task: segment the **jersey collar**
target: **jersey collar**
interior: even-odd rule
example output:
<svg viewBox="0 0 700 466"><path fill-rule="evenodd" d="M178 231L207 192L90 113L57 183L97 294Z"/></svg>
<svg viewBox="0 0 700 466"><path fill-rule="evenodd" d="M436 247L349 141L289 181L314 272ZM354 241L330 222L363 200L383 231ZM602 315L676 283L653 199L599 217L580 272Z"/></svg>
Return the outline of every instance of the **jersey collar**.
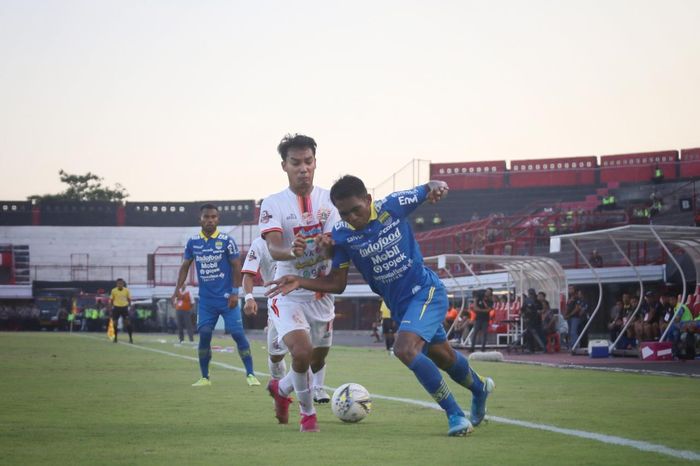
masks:
<svg viewBox="0 0 700 466"><path fill-rule="evenodd" d="M207 237L200 229L199 235L201 239L208 240L218 238L219 234L218 229L215 229L215 230L210 237Z"/></svg>
<svg viewBox="0 0 700 466"><path fill-rule="evenodd" d="M377 219L378 217L374 202L370 202L370 216L367 225L372 221ZM353 226L348 223L347 226L352 230L356 230Z"/></svg>

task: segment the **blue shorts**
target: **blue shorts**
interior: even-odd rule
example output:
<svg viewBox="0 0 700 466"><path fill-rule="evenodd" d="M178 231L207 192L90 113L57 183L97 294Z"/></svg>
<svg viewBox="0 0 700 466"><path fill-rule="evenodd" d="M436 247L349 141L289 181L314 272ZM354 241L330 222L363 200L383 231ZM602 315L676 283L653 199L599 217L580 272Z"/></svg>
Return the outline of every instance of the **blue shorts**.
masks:
<svg viewBox="0 0 700 466"><path fill-rule="evenodd" d="M242 330L242 322L240 304L233 308L228 308L228 300L215 301L200 301L198 308L198 322L197 329L198 331L204 327L209 326L214 329L218 320L219 316L223 316L226 333L230 333L234 330Z"/></svg>
<svg viewBox="0 0 700 466"><path fill-rule="evenodd" d="M410 302L406 311L398 324L399 324L398 333L403 332L408 332L415 333L429 344L445 342L447 339L443 324L449 304L445 287L441 285L428 285L421 288L418 292L414 294Z"/></svg>

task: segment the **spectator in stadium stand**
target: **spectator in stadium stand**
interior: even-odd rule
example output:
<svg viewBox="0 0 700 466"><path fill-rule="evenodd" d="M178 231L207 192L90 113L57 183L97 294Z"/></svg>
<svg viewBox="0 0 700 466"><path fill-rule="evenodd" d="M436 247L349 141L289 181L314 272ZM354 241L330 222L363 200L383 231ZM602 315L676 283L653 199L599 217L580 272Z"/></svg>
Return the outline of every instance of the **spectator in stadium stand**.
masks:
<svg viewBox="0 0 700 466"><path fill-rule="evenodd" d="M589 259L590 264L594 267L598 268L603 267L603 257L598 253L597 249L593 249L591 252Z"/></svg>
<svg viewBox="0 0 700 466"><path fill-rule="evenodd" d="M664 178L664 173L662 168L657 164L654 170L654 175L653 173L652 181L655 183L660 183L662 182Z"/></svg>
<svg viewBox="0 0 700 466"><path fill-rule="evenodd" d="M663 314L664 310L656 292L650 290L646 292L642 304L635 320L635 334L640 341L647 341L658 340L659 336L659 321Z"/></svg>
<svg viewBox="0 0 700 466"><path fill-rule="evenodd" d="M481 350L483 353L486 349L486 344L488 335L489 313L493 306L493 292L492 288L488 288L485 290L480 290L476 293L474 301L474 310L476 317L474 323L474 330L472 334L471 345L470 351L475 353L476 341L478 336L481 335L482 339Z"/></svg>
<svg viewBox="0 0 700 466"><path fill-rule="evenodd" d="M189 342L193 342L193 324L191 316L193 305L191 294L188 289L185 288L177 291L173 301L176 311L176 320L178 329L179 343L183 344L185 331L186 331Z"/></svg>
<svg viewBox="0 0 700 466"><path fill-rule="evenodd" d="M433 226L436 227L441 226L443 223L443 221L440 215L436 212L433 217L432 222Z"/></svg>
<svg viewBox="0 0 700 466"><path fill-rule="evenodd" d="M649 211L650 216L654 216L659 214L662 208L663 204L663 200L656 191L653 191L650 196L650 201L651 205Z"/></svg>

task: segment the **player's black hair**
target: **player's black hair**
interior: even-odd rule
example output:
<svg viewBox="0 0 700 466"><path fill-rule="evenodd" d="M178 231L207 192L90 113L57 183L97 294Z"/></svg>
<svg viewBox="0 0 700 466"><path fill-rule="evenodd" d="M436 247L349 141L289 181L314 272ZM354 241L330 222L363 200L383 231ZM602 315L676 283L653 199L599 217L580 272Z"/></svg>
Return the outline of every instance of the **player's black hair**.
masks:
<svg viewBox="0 0 700 466"><path fill-rule="evenodd" d="M286 134L279 143L277 150L283 161L287 158L289 149L293 148L296 149L310 149L315 157L316 153L316 149L317 145L314 139L306 135L296 134Z"/></svg>
<svg viewBox="0 0 700 466"><path fill-rule="evenodd" d="M350 197L362 197L367 195L367 190L362 180L357 177L350 175L345 175L336 181L331 188L330 195L332 202L334 203L338 200L346 199Z"/></svg>
<svg viewBox="0 0 700 466"><path fill-rule="evenodd" d="M210 203L207 203L200 206L200 212L210 209L217 210L218 212L218 207Z"/></svg>

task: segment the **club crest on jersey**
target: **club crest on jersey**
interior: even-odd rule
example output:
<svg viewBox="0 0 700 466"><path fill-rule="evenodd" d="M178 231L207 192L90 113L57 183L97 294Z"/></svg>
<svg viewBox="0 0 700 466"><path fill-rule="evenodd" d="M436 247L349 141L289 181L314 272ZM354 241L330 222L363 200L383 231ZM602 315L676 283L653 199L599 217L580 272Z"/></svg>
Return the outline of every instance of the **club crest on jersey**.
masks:
<svg viewBox="0 0 700 466"><path fill-rule="evenodd" d="M223 242L221 241L216 241L215 244L216 249L221 249L223 246Z"/></svg>
<svg viewBox="0 0 700 466"><path fill-rule="evenodd" d="M262 210L260 216L260 223L267 223L272 219L272 215L266 210Z"/></svg>
<svg viewBox="0 0 700 466"><path fill-rule="evenodd" d="M319 221L323 224L325 224L328 219L329 219L331 212L329 208L320 208L317 213L317 217Z"/></svg>
<svg viewBox="0 0 700 466"><path fill-rule="evenodd" d="M311 223L314 221L313 214L310 212L303 212L302 215L302 221L307 224Z"/></svg>
<svg viewBox="0 0 700 466"><path fill-rule="evenodd" d="M250 250L248 256L249 259L252 260L256 260L257 258L257 257L254 250Z"/></svg>

